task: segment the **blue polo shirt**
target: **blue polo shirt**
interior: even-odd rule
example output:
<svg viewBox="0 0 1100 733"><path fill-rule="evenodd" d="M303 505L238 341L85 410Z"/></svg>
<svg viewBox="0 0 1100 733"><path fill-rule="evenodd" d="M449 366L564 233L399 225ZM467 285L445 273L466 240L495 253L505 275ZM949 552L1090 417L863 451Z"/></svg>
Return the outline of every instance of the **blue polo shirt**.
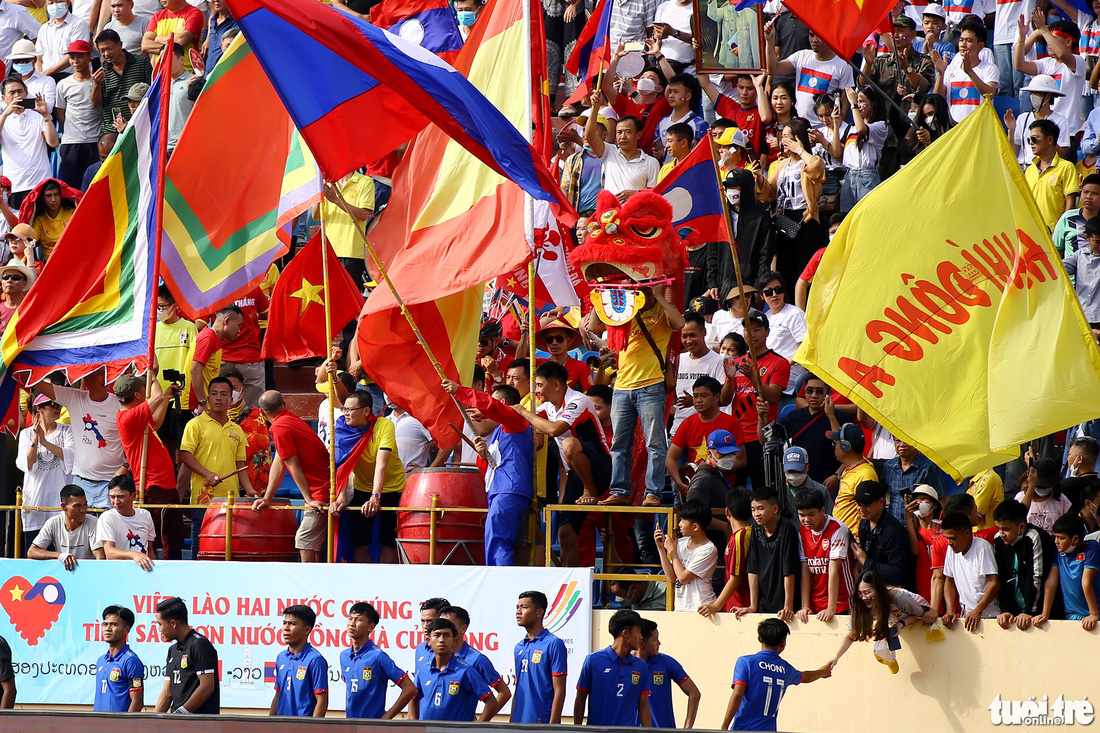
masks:
<svg viewBox="0 0 1100 733"><path fill-rule="evenodd" d="M776 718L782 697L789 687L801 683L802 673L782 659L775 651L763 650L755 654L739 657L735 665L733 686L740 684L746 688L741 704L734 718L731 730L744 731L776 731Z"/></svg>
<svg viewBox="0 0 1100 733"><path fill-rule="evenodd" d="M341 651L340 664L346 686L346 717L353 718L379 719L385 714L387 682L398 684L409 675L396 666L387 653L378 648L372 641L368 640L357 652L350 648Z"/></svg>
<svg viewBox="0 0 1100 733"><path fill-rule="evenodd" d="M472 647L468 643L464 643L462 649L454 654L475 669L488 684L492 687L504 679L494 667L488 657Z"/></svg>
<svg viewBox="0 0 1100 733"><path fill-rule="evenodd" d="M414 676L418 676L422 667L426 667L434 662L434 652L427 641L418 645L415 650Z"/></svg>
<svg viewBox="0 0 1100 733"><path fill-rule="evenodd" d="M307 643L299 653L293 655L287 648L278 654L276 661L276 688L279 692L277 703L276 714L280 716L311 717L315 708L318 694L328 693L328 664L323 656Z"/></svg>
<svg viewBox="0 0 1100 733"><path fill-rule="evenodd" d="M641 696L650 694L650 681L646 665L643 661L631 654L621 659L610 646L588 655L583 663L577 683L577 690L588 692L588 725L637 727L638 723L637 712Z"/></svg>
<svg viewBox="0 0 1100 733"><path fill-rule="evenodd" d="M143 689L143 679L145 675L145 666L128 645L124 645L117 654L106 653L98 659L96 665L96 684L93 709L100 712L128 712L131 703L130 692Z"/></svg>
<svg viewBox="0 0 1100 733"><path fill-rule="evenodd" d="M511 719L513 723L545 724L549 723L554 694L552 677L567 675L568 654L563 641L544 628L534 639L524 636L514 649L516 682Z"/></svg>
<svg viewBox="0 0 1100 733"><path fill-rule="evenodd" d="M419 719L465 722L474 720L478 701L487 699L492 693L492 689L475 668L453 655L444 668L438 669L434 660L419 669L416 678L417 693L416 698L419 702Z"/></svg>
<svg viewBox="0 0 1100 733"><path fill-rule="evenodd" d="M1082 578L1085 568L1100 569L1100 544L1093 540L1085 540L1080 543L1069 553L1056 553L1060 585L1064 601L1066 620L1081 620L1090 614L1082 583ZM1094 579L1094 591L1100 599L1100 571Z"/></svg>
<svg viewBox="0 0 1100 733"><path fill-rule="evenodd" d="M678 685L687 680L688 676L681 665L673 658L664 654L658 654L645 660L651 685L651 692L649 700L653 728L676 728L672 699L672 689L673 683Z"/></svg>

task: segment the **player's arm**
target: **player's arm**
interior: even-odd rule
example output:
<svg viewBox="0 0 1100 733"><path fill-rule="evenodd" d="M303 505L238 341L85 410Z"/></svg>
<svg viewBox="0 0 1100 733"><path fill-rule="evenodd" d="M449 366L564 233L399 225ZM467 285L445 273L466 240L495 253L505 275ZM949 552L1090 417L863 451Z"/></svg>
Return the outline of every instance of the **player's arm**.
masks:
<svg viewBox="0 0 1100 733"><path fill-rule="evenodd" d="M742 683L735 683L733 686L733 691L730 697L725 715L721 726L723 730L728 730L741 704L745 694L746 686Z"/></svg>
<svg viewBox="0 0 1100 733"><path fill-rule="evenodd" d="M550 725L560 725L566 694L567 675L563 674L553 675L551 679L553 691L553 697L549 722Z"/></svg>
<svg viewBox="0 0 1100 733"><path fill-rule="evenodd" d="M690 677L686 677L679 685L681 689L688 697L687 708L684 725L685 730L693 728L699 705L701 698L701 693L698 687Z"/></svg>
<svg viewBox="0 0 1100 733"><path fill-rule="evenodd" d="M512 696L511 690L505 681L501 677L492 687L497 692L496 697L496 710L502 709L507 702Z"/></svg>
<svg viewBox="0 0 1100 733"><path fill-rule="evenodd" d="M409 702L409 720L419 720L419 702L418 698L414 695L413 699Z"/></svg>
<svg viewBox="0 0 1100 733"><path fill-rule="evenodd" d="M484 708L482 712L477 718L478 722L490 722L495 714L500 708L497 697L489 693L484 699Z"/></svg>
<svg viewBox="0 0 1100 733"><path fill-rule="evenodd" d="M406 707L415 696L417 691L415 686L407 674L396 683L400 689L399 695L393 706L383 715L383 719L392 719Z"/></svg>
<svg viewBox="0 0 1100 733"><path fill-rule="evenodd" d="M651 709L649 703L649 697L646 693L639 696L638 709L640 723L640 727L647 728L652 727L652 718Z"/></svg>
<svg viewBox="0 0 1100 733"><path fill-rule="evenodd" d="M9 710L14 708L17 695L17 690L14 676L0 683L0 710Z"/></svg>
<svg viewBox="0 0 1100 733"><path fill-rule="evenodd" d="M154 712L161 713L169 712L171 699L170 681L166 678L161 691L158 697Z"/></svg>
<svg viewBox="0 0 1100 733"><path fill-rule="evenodd" d="M583 690L578 688L575 697L573 721L573 725L583 725L586 706L588 695L588 690Z"/></svg>
<svg viewBox="0 0 1100 733"><path fill-rule="evenodd" d="M276 686L270 706L269 711L269 716L276 716L277 712L277 708L280 691L278 686Z"/></svg>
<svg viewBox="0 0 1100 733"><path fill-rule="evenodd" d="M315 718L325 718L327 711L329 694L327 690L319 693L315 693L316 701L312 716Z"/></svg>
<svg viewBox="0 0 1100 733"><path fill-rule="evenodd" d="M827 663L817 670L806 671L802 672L802 677L801 684L809 684L819 679L831 677L832 671L832 663Z"/></svg>
<svg viewBox="0 0 1100 733"><path fill-rule="evenodd" d="M198 678L199 684L195 691L183 706L190 712L198 710L210 697L215 689L216 679L216 674L212 671L198 672ZM278 691L276 691L276 701L277 699Z"/></svg>

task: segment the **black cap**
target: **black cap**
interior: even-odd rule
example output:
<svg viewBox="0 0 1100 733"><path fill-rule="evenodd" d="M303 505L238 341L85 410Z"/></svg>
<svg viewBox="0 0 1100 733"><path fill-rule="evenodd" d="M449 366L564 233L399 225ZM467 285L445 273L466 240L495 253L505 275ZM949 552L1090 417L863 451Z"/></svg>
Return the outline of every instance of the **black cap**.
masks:
<svg viewBox="0 0 1100 733"><path fill-rule="evenodd" d="M767 316L761 311L754 308L750 308L747 315L747 319L751 322L759 324L766 328L770 328Z"/></svg>
<svg viewBox="0 0 1100 733"><path fill-rule="evenodd" d="M885 497L887 492L887 487L883 484L877 481L866 480L860 483L856 488L854 494L854 499L858 504L865 505L870 504Z"/></svg>
<svg viewBox="0 0 1100 733"><path fill-rule="evenodd" d="M714 314L720 309L720 305L717 300L706 296L699 296L691 301L690 306L691 310L705 316Z"/></svg>
<svg viewBox="0 0 1100 733"><path fill-rule="evenodd" d="M916 30L916 23L910 18L904 15L900 15L892 21L895 28L906 28L912 30Z"/></svg>

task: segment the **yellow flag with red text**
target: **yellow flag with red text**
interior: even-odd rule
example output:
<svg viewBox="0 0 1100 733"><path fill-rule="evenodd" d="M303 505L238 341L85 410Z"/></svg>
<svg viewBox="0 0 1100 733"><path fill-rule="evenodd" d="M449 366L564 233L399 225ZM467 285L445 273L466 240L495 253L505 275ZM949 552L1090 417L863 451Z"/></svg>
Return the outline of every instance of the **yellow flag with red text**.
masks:
<svg viewBox="0 0 1100 733"><path fill-rule="evenodd" d="M1100 416L1100 353L991 103L987 102L861 201L846 218L821 261L807 305L808 334L794 358L862 408L894 434L920 450L958 480L1017 457L1019 444Z"/></svg>

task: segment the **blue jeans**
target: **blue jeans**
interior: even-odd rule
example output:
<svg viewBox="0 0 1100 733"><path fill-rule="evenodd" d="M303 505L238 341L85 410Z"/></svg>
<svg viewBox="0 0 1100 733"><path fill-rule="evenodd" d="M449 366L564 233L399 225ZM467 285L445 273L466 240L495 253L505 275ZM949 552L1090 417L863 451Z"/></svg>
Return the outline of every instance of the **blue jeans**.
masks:
<svg viewBox="0 0 1100 733"><path fill-rule="evenodd" d="M72 477L72 483L84 490L89 508L97 508L110 509L111 505L108 496L108 488L109 481L97 481L85 478L74 474Z"/></svg>
<svg viewBox="0 0 1100 733"><path fill-rule="evenodd" d="M647 445L648 459L645 494L660 498L664 483L664 461L667 451L667 444L664 426L666 393L663 381L651 385L631 390L615 389L611 409L611 418L613 431L611 493L618 496L630 496L632 492L630 470L634 436L636 423L640 418Z"/></svg>
<svg viewBox="0 0 1100 733"><path fill-rule="evenodd" d="M841 187L839 206L842 212L848 212L865 196L881 182L880 175L877 168L866 168L862 169L850 169Z"/></svg>
<svg viewBox="0 0 1100 733"><path fill-rule="evenodd" d="M207 509L197 509L193 508L191 511L191 560L199 560L199 536L201 532L202 525Z"/></svg>

